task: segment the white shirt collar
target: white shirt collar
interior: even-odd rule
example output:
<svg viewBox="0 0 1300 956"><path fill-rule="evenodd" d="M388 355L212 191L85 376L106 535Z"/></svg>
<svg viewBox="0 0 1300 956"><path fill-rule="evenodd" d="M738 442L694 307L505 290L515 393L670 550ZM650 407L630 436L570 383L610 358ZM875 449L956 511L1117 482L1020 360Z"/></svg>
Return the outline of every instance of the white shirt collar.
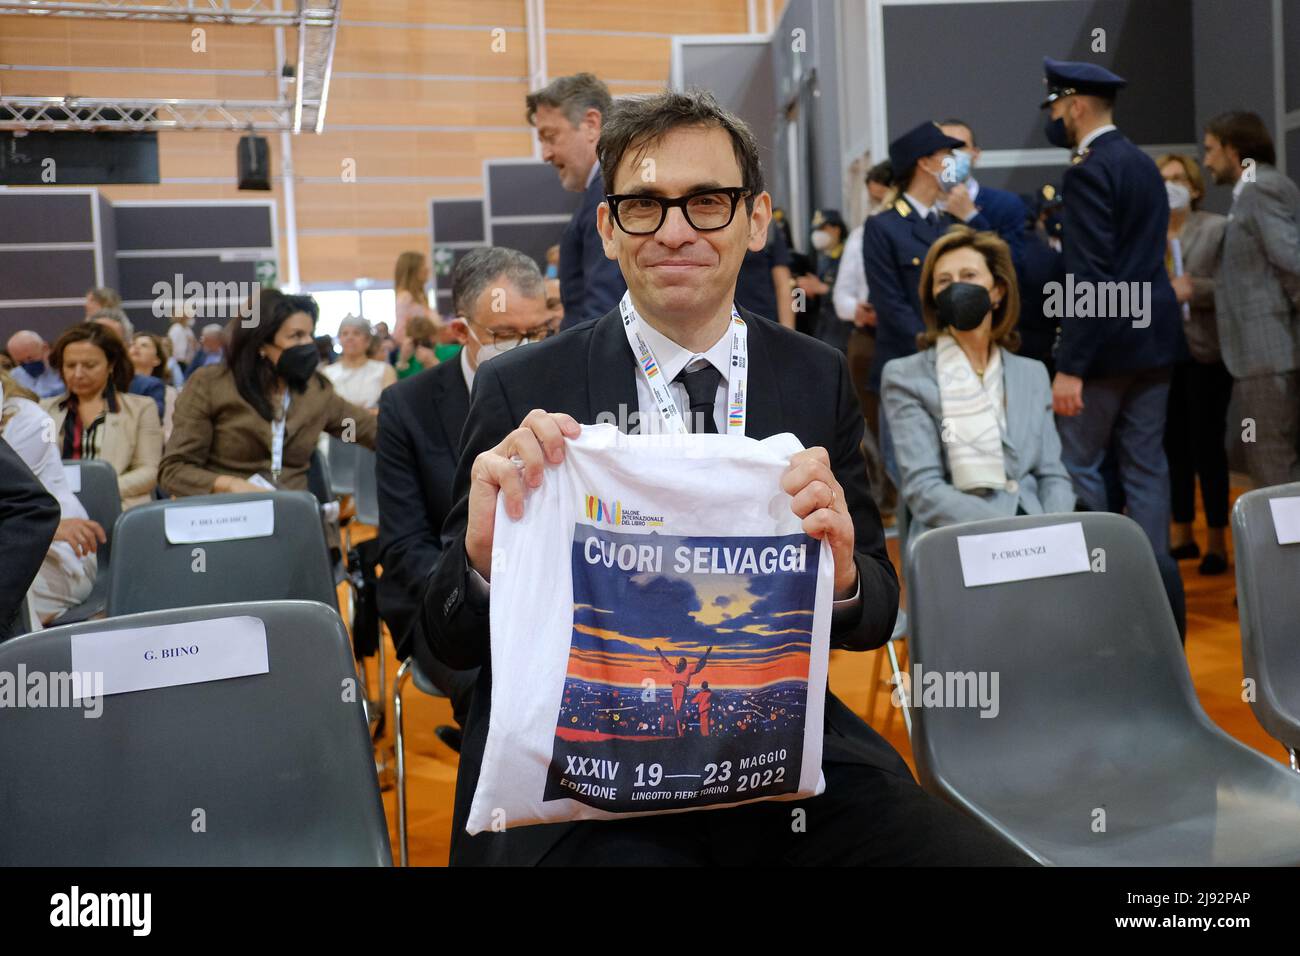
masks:
<svg viewBox="0 0 1300 956"><path fill-rule="evenodd" d="M921 202L909 193L904 193L904 197L908 203L912 205L917 211L921 218L927 218L932 209L937 212L937 207L927 205Z"/></svg>
<svg viewBox="0 0 1300 956"><path fill-rule="evenodd" d="M467 347L462 346L460 353L460 361L461 369L468 389L471 393L476 371L469 363Z"/></svg>
<svg viewBox="0 0 1300 956"><path fill-rule="evenodd" d="M1081 140L1076 149L1076 152L1081 154L1084 150L1088 148L1093 141L1105 133L1118 129L1114 124L1106 124L1094 130L1088 134Z"/></svg>
<svg viewBox="0 0 1300 956"><path fill-rule="evenodd" d="M585 186L590 188L590 186L600 171L600 165L598 159L593 165L588 175Z"/></svg>
<svg viewBox="0 0 1300 956"><path fill-rule="evenodd" d="M667 381L671 383L683 369L701 359L711 364L722 374L723 380L727 380L727 373L730 363L730 338L727 334L729 327L724 328L716 343L703 353L692 353L655 329L643 318L640 324L641 331Z"/></svg>

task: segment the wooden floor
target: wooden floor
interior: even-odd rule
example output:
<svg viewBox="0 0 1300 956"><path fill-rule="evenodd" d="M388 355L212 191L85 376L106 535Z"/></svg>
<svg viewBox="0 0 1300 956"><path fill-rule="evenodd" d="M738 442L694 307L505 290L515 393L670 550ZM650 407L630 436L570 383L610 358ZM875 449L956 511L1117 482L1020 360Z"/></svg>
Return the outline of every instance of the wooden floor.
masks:
<svg viewBox="0 0 1300 956"><path fill-rule="evenodd" d="M1188 625L1187 654L1191 673L1200 701L1212 720L1240 741L1283 763L1287 760L1285 750L1261 728L1241 696L1243 678L1237 611L1234 605L1235 586L1234 567L1221 576L1200 577L1194 561L1180 564L1187 595ZM444 866L448 861L453 796L458 756L442 744L433 733L435 726L452 722L447 700L430 698L410 688L404 694L410 865ZM900 713L891 705L887 686L872 695L873 676L885 651L865 653L832 652L829 681L836 695L881 732L912 765L911 751ZM396 793L394 787L392 714L389 710L388 727L376 750L387 768L382 775L384 804L392 836L394 862L398 859ZM390 643L388 685L390 693L395 665ZM1198 520L1197 537L1204 547L1204 523ZM897 566L897 542L890 540L890 552ZM875 696L875 707L868 713L869 699ZM886 661L882 673L889 675Z"/></svg>

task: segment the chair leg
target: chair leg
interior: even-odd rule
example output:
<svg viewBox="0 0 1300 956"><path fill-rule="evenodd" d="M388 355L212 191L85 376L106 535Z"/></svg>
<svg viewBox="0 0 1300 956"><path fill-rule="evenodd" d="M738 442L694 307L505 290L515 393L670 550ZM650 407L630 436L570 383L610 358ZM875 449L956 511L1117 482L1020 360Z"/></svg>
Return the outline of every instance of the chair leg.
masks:
<svg viewBox="0 0 1300 956"><path fill-rule="evenodd" d="M384 730L386 714L385 709L387 701L386 678L386 662L385 639L381 624L378 640L377 655L378 677L378 695L377 700L380 711L375 734L376 738L382 736Z"/></svg>
<svg viewBox="0 0 1300 956"><path fill-rule="evenodd" d="M899 659L894 646L895 642L891 639L886 645L891 664L893 682L895 687L905 690L905 686L902 682L902 674L899 664ZM903 705L901 709L909 741L912 739L912 724L907 696L903 693Z"/></svg>
<svg viewBox="0 0 1300 956"><path fill-rule="evenodd" d="M406 777L402 704L402 694L411 666L411 658L401 664L395 677L392 702L394 717L395 743L396 781L398 813L399 861L401 867L408 867L408 843L406 791Z"/></svg>
<svg viewBox="0 0 1300 956"><path fill-rule="evenodd" d="M869 724L873 721L880 691L883 681L883 672L885 657L882 648L875 650L865 718Z"/></svg>

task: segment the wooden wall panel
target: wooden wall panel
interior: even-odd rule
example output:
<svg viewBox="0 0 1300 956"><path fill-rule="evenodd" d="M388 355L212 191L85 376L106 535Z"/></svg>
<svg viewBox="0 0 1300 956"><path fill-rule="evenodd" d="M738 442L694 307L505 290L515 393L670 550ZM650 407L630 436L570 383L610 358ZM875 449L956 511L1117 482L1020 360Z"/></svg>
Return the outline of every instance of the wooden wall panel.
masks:
<svg viewBox="0 0 1300 956"><path fill-rule="evenodd" d="M339 31L334 70L341 72L416 73L527 77L527 46L523 31L507 32L500 52L493 51L492 26L485 26L480 30L453 30L396 29L353 25L344 25Z"/></svg>
<svg viewBox="0 0 1300 956"><path fill-rule="evenodd" d="M546 29L571 29L685 34L742 33L748 31L748 0L700 0L693 2L665 2L648 3L643 0L604 0L594 3L589 0L546 0ZM761 19L764 0L757 0Z"/></svg>
<svg viewBox="0 0 1300 956"><path fill-rule="evenodd" d="M523 28L525 24L524 3L520 0L419 0L345 0L343 24L358 21L374 21L403 24L488 25Z"/></svg>

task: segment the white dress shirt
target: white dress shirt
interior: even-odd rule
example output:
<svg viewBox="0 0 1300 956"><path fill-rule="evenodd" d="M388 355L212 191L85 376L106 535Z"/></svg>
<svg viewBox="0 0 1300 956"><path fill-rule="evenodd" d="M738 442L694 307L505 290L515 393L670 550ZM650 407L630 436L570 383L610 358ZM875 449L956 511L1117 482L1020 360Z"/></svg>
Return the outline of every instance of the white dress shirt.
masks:
<svg viewBox="0 0 1300 956"><path fill-rule="evenodd" d="M868 288L862 251L864 226L860 225L849 233L841 259L832 294L835 313L841 321L853 321L858 305L868 302Z"/></svg>
<svg viewBox="0 0 1300 956"><path fill-rule="evenodd" d="M88 518L86 510L70 487L57 444L46 439L54 433L52 419L41 407L31 401L14 396L4 401L3 410L11 416L5 426L2 440L7 441L47 491L60 505L61 519ZM71 544L57 540L51 544L50 549L66 572L75 576L94 571L94 555L88 555L90 562L76 556Z"/></svg>
<svg viewBox="0 0 1300 956"><path fill-rule="evenodd" d="M704 353L692 353L653 328L643 319L640 323L640 329L670 387L671 392L685 420L690 417L690 407L685 385L673 380L685 369L695 371L710 363L721 375L714 404L714 421L719 433L726 434L726 399L730 361L730 321L716 342ZM649 384L644 375L637 373L635 377L642 433L663 434L666 430Z"/></svg>

